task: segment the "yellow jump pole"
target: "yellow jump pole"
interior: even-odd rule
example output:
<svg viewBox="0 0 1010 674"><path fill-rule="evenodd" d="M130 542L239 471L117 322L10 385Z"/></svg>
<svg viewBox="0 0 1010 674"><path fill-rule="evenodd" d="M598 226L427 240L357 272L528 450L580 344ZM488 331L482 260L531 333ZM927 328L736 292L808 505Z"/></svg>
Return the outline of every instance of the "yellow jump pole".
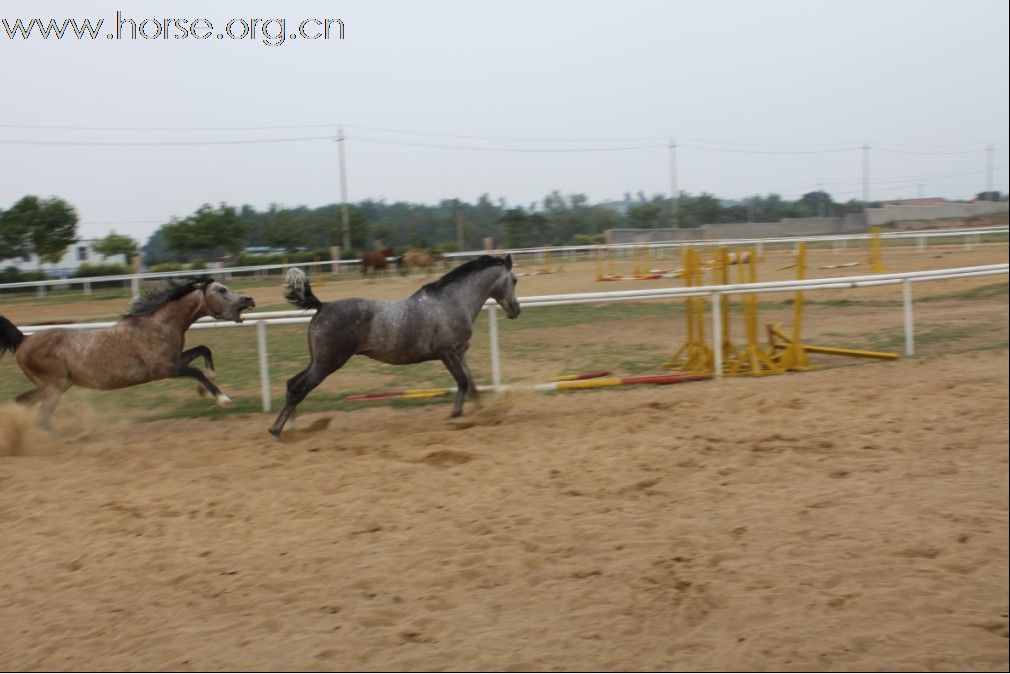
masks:
<svg viewBox="0 0 1010 674"><path fill-rule="evenodd" d="M704 318L703 313L704 309L704 298L698 297L691 298L694 305L695 324L696 334L696 343L704 345L705 341L704 337L705 329ZM702 278L701 261L701 256L700 251L692 250L692 269L693 279L692 286L699 286L703 284Z"/></svg>
<svg viewBox="0 0 1010 674"><path fill-rule="evenodd" d="M744 348L745 353L752 344L756 345L756 320L752 332L751 323L749 295L741 295L741 306L746 344ZM743 361L743 352L734 354L733 358L727 360L726 374L730 376L740 374L740 370L745 365ZM736 248L736 259L738 283L743 284L747 282L745 267L742 262L744 253L742 248Z"/></svg>
<svg viewBox="0 0 1010 674"><path fill-rule="evenodd" d="M720 314L721 334L722 336L720 348L722 349L723 363L727 362L732 348L729 332L730 325L729 318L730 309L728 296L724 295L720 297ZM723 285L728 285L728 280L729 256L726 247L720 247L719 252L719 265L718 284Z"/></svg>
<svg viewBox="0 0 1010 674"><path fill-rule="evenodd" d="M773 374L779 374L783 371L758 343L758 313L759 309L757 293L752 292L743 296L744 319L747 343L743 350L734 356L731 369L727 374L736 375L763 376ZM739 277L741 283L756 283L758 279L757 263L758 259L757 251L752 248L747 262L743 263L745 252L738 252Z"/></svg>
<svg viewBox="0 0 1010 674"><path fill-rule="evenodd" d="M879 227L871 227L870 232L869 267L872 273L884 273L885 269L882 261L881 240L881 231Z"/></svg>
<svg viewBox="0 0 1010 674"><path fill-rule="evenodd" d="M800 370L809 369L810 365L802 339L803 294L802 290L797 290L794 295L793 314L791 335L778 359L781 367L786 370ZM805 279L806 263L806 245L802 242L798 244L796 259L796 279L801 280ZM776 347L772 345L773 356ZM776 332L781 333L780 329Z"/></svg>
<svg viewBox="0 0 1010 674"><path fill-rule="evenodd" d="M671 360L666 363L667 367L690 373L711 373L713 365L713 352L705 345L704 315L705 298L695 297L687 297L684 301L685 311L686 341L677 351ZM701 284L700 252L685 247L684 254L684 278L686 287L694 287Z"/></svg>
<svg viewBox="0 0 1010 674"><path fill-rule="evenodd" d="M693 335L693 319L691 298L684 298L685 322L685 341L677 350L665 366L669 368L678 368L682 359L689 350ZM690 257L690 249L685 246L682 251L682 262L683 270L682 277L686 286L691 286Z"/></svg>

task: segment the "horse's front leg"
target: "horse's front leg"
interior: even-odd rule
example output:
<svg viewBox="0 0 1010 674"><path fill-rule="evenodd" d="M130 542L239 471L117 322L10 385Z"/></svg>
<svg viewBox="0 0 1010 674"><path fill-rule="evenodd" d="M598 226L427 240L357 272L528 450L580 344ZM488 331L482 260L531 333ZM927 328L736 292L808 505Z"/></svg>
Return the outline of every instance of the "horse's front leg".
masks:
<svg viewBox="0 0 1010 674"><path fill-rule="evenodd" d="M466 397L469 386L469 377L462 359L455 351L447 351L439 357L454 378L457 384L457 391L451 414L451 419L462 415L463 404Z"/></svg>
<svg viewBox="0 0 1010 674"><path fill-rule="evenodd" d="M468 394L471 401L477 402L479 398L479 392L471 371L465 357L465 353L460 353L459 356L460 362L467 378L468 386Z"/></svg>
<svg viewBox="0 0 1010 674"><path fill-rule="evenodd" d="M197 358L202 357L204 361L205 369L205 374L211 379L215 379L216 375L211 349L204 345L198 345L180 353L180 363L187 365Z"/></svg>
<svg viewBox="0 0 1010 674"><path fill-rule="evenodd" d="M189 377L194 379L209 392L215 397L216 401L219 406L227 406L231 404L232 400L226 395L201 371L185 363L179 362L175 367L172 373L172 377Z"/></svg>
<svg viewBox="0 0 1010 674"><path fill-rule="evenodd" d="M180 362L187 365L197 358L202 357L204 361L206 377L212 380L216 378L216 374L213 362L212 351L204 345L200 345L184 351L180 355ZM203 398L207 397L210 393L208 389L199 384L197 384L197 393Z"/></svg>

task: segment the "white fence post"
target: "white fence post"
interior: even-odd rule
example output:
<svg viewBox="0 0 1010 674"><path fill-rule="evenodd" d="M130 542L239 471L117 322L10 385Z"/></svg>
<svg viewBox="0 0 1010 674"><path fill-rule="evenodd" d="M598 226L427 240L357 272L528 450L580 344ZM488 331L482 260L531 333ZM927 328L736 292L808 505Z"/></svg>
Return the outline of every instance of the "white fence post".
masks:
<svg viewBox="0 0 1010 674"><path fill-rule="evenodd" d="M723 372L722 327L721 293L714 291L711 295L712 308L711 312L712 318L712 332L714 363L714 377L721 377Z"/></svg>
<svg viewBox="0 0 1010 674"><path fill-rule="evenodd" d="M906 356L910 356L914 355L914 328L912 306L911 279L906 279L902 281L903 304L905 343L905 350Z"/></svg>
<svg viewBox="0 0 1010 674"><path fill-rule="evenodd" d="M256 326L261 385L262 405L263 412L270 412L272 407L268 360L266 326L265 321L259 321Z"/></svg>
<svg viewBox="0 0 1010 674"><path fill-rule="evenodd" d="M136 275L131 280L131 290L133 298L135 299L140 296L139 279Z"/></svg>
<svg viewBox="0 0 1010 674"><path fill-rule="evenodd" d="M492 381L493 386L496 391L499 390L502 384L501 378L500 355L498 331L497 307L491 306L488 310L490 350Z"/></svg>

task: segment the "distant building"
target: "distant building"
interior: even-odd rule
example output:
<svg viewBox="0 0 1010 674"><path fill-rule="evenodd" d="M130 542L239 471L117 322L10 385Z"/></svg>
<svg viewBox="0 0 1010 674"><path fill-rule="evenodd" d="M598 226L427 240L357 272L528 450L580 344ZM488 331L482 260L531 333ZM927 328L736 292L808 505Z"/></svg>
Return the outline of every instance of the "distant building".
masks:
<svg viewBox="0 0 1010 674"><path fill-rule="evenodd" d="M62 278L70 276L83 264L117 264L124 265L128 263L124 255L120 254L104 257L95 251L93 247L99 239L79 239L69 246L60 261L55 264L43 262L40 269L51 277ZM17 257L0 260L0 270L15 266L20 272L34 272L40 270L38 257L34 254L27 254Z"/></svg>
<svg viewBox="0 0 1010 674"><path fill-rule="evenodd" d="M914 206L929 206L940 205L950 203L946 199L938 197L929 197L925 198L915 198L881 201L881 205Z"/></svg>

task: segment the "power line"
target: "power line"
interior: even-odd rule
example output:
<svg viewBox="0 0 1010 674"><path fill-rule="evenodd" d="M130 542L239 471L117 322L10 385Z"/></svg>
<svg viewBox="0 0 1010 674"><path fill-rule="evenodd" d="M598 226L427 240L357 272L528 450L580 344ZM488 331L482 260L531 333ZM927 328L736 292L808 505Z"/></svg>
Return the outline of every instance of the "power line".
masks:
<svg viewBox="0 0 1010 674"><path fill-rule="evenodd" d="M883 147L905 149L938 149L940 150L958 148L973 147L979 146L979 149L984 149L988 142L980 141L949 145L910 144L903 144L887 143L879 144L878 147Z"/></svg>
<svg viewBox="0 0 1010 674"><path fill-rule="evenodd" d="M412 147L435 149L470 151L501 152L541 153L570 153L593 152L623 151L660 148L667 146L659 144L621 146L604 146L577 148L543 148L475 146L427 143L411 141L400 141L370 137L350 136L349 139L359 142L382 145Z"/></svg>
<svg viewBox="0 0 1010 674"><path fill-rule="evenodd" d="M678 147L707 151L740 154L760 154L769 155L773 154L784 155L813 154L822 154L853 151L861 149L861 145L828 149L786 150L733 149L729 148L709 147L687 144L679 144Z"/></svg>
<svg viewBox="0 0 1010 674"><path fill-rule="evenodd" d="M873 149L881 152L897 154L926 155L953 155L972 154L985 151L985 147L966 150L914 150L894 149L883 146L874 146Z"/></svg>
<svg viewBox="0 0 1010 674"><path fill-rule="evenodd" d="M669 136L650 136L607 138L549 138L493 136L470 135L408 130L348 124L348 128L399 134L475 140L515 142L576 143L603 142L632 142L663 141L667 140Z"/></svg>
<svg viewBox="0 0 1010 674"><path fill-rule="evenodd" d="M938 178L958 177L970 175L975 175L987 172L988 169L951 172L927 174L902 178L896 178L877 180L873 181L874 185L885 184L890 184L908 182ZM835 181L836 182L825 182L824 185L857 185L862 183L858 182ZM1005 165L994 167L996 169L1002 169L1010 167L1010 163Z"/></svg>
<svg viewBox="0 0 1010 674"><path fill-rule="evenodd" d="M430 132L348 124L347 127L365 130L410 135L415 135L476 140L519 142L572 143L666 141L672 136L649 136L598 138L553 138L531 137L487 136ZM852 146L853 142L839 142L804 144L763 144L729 141L721 141L675 136L680 140L702 144L768 148L817 148L841 146Z"/></svg>
<svg viewBox="0 0 1010 674"><path fill-rule="evenodd" d="M255 139L229 140L187 141L68 141L0 139L0 145L58 146L185 146L263 144L326 140L331 141L335 140L335 136L312 136L306 137Z"/></svg>
<svg viewBox="0 0 1010 674"><path fill-rule="evenodd" d="M781 143L775 144L705 139L686 137L675 134L648 136L580 138L555 138L459 134L352 124L342 124L347 128L407 135L506 142L553 143L639 143L653 141L665 141L672 136L689 143L723 147L719 148L694 148L729 152L728 148L807 149L811 151L844 151L858 146L857 141L846 141L815 143ZM341 124L337 122L326 123L246 126L212 126L166 127L11 124L0 124L0 128L31 130L132 132L211 132L335 128ZM964 149L950 154L968 153L985 149L985 141L952 145L928 145L874 144L873 148L888 152L919 154L946 154L945 150Z"/></svg>
<svg viewBox="0 0 1010 674"><path fill-rule="evenodd" d="M970 170L951 173L938 173L913 176L902 178L892 178L873 181L874 186L884 186L879 189L888 189L892 187L896 189L906 188L910 184L924 181L981 174L986 173L988 169ZM784 195L791 194L802 194L820 187L861 185L862 181L825 181L816 186L812 184L784 190L780 194ZM975 185L944 185L930 184L934 187L975 187ZM833 190L831 194L857 194L860 190L838 192ZM1010 168L1010 164L993 167L1000 170Z"/></svg>
<svg viewBox="0 0 1010 674"><path fill-rule="evenodd" d="M95 126L28 125L0 124L0 128L32 130L57 130L131 132L179 132L202 131L235 131L274 130L320 128L333 128L338 125L334 123L322 124L285 125L267 126L229 126L187 127L119 127Z"/></svg>

